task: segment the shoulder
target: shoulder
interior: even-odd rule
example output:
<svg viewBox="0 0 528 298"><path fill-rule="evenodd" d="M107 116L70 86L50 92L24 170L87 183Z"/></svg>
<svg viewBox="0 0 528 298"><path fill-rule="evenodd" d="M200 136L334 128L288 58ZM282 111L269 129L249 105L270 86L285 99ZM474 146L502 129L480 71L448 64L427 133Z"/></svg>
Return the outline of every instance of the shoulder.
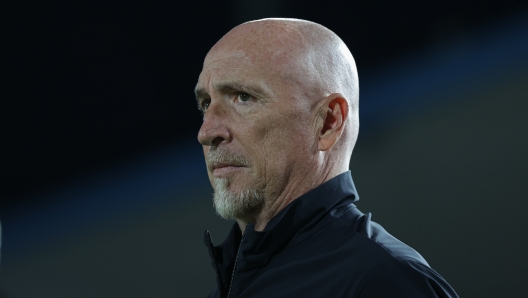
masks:
<svg viewBox="0 0 528 298"><path fill-rule="evenodd" d="M380 262L365 275L362 284L359 297L455 297L459 297L449 285L441 276L428 266L412 260L405 260L393 258Z"/></svg>
<svg viewBox="0 0 528 298"><path fill-rule="evenodd" d="M369 244L365 244L372 249L377 249L379 254L383 255L388 259L393 259L403 261L412 261L423 265L429 267L429 265L425 259L415 250L392 235L388 232L380 225L375 222L371 221L371 214L369 213L364 215L363 223L359 228L357 232L359 237L364 239Z"/></svg>
<svg viewBox="0 0 528 298"><path fill-rule="evenodd" d="M371 220L371 214L362 214L357 225L346 227L353 230L354 240L358 245L368 265L365 266L366 271L361 274L362 280L358 283L361 297L458 297L454 291L440 275L432 269L423 257L416 251L390 234L380 225ZM348 223L347 216L343 216L340 220L345 227Z"/></svg>

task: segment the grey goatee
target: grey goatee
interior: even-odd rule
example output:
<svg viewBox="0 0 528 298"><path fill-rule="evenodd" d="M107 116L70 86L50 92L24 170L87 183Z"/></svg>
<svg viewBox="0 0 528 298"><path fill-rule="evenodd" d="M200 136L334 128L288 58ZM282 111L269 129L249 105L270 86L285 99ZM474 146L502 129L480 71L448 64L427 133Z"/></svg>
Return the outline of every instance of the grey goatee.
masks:
<svg viewBox="0 0 528 298"><path fill-rule="evenodd" d="M262 194L250 186L235 190L229 189L230 183L228 178L217 178L213 177L212 182L214 190L213 199L213 205L218 215L225 219L239 219L257 211L264 205L264 200ZM206 157L207 166L210 172L214 164L227 164L241 166L249 166L250 164L248 160L241 156L222 149L215 148L211 148Z"/></svg>

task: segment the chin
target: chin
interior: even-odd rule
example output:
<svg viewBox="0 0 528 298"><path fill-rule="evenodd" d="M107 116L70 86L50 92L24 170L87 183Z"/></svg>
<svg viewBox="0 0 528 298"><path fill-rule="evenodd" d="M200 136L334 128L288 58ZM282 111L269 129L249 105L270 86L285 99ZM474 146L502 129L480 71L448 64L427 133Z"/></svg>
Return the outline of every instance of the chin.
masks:
<svg viewBox="0 0 528 298"><path fill-rule="evenodd" d="M236 188L232 186L226 178L214 178L214 188L215 190L213 200L215 209L218 215L226 219L238 219L247 217L249 214L253 214L262 208L264 204L264 200L263 195L254 188L246 187Z"/></svg>

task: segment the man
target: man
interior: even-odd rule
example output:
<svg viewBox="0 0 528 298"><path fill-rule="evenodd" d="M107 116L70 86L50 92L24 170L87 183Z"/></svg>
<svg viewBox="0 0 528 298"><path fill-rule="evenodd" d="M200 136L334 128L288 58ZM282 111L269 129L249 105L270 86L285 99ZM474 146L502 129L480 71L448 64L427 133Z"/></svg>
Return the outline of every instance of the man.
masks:
<svg viewBox="0 0 528 298"><path fill-rule="evenodd" d="M358 135L358 79L354 60L349 50L339 37L323 26L307 21L291 19L264 19L243 24L228 32L207 54L195 91L199 107L203 113L203 123L197 137L203 146L209 178L214 188L214 206L220 217L237 220L223 245L213 246L208 230L205 239L217 277L217 286L209 297L456 297L455 292L427 263L418 253L392 236L353 205L358 199L348 168L351 154Z"/></svg>

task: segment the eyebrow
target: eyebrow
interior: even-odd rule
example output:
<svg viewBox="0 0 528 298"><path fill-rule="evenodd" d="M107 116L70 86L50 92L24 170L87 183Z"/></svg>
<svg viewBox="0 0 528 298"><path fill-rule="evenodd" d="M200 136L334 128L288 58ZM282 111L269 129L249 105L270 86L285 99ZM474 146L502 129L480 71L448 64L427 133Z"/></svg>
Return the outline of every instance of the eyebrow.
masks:
<svg viewBox="0 0 528 298"><path fill-rule="evenodd" d="M261 98L266 98L271 96L259 86L252 84L242 83L235 81L227 82L217 84L213 88L218 91L222 93L229 93L238 91L247 93L254 96ZM202 99L209 97L208 92L203 88L199 88L197 84L195 89L195 93L196 99L199 104Z"/></svg>
<svg viewBox="0 0 528 298"><path fill-rule="evenodd" d="M200 100L208 96L208 94L205 90L204 88L199 88L198 85L196 85L195 90L195 96L198 103L199 103Z"/></svg>

